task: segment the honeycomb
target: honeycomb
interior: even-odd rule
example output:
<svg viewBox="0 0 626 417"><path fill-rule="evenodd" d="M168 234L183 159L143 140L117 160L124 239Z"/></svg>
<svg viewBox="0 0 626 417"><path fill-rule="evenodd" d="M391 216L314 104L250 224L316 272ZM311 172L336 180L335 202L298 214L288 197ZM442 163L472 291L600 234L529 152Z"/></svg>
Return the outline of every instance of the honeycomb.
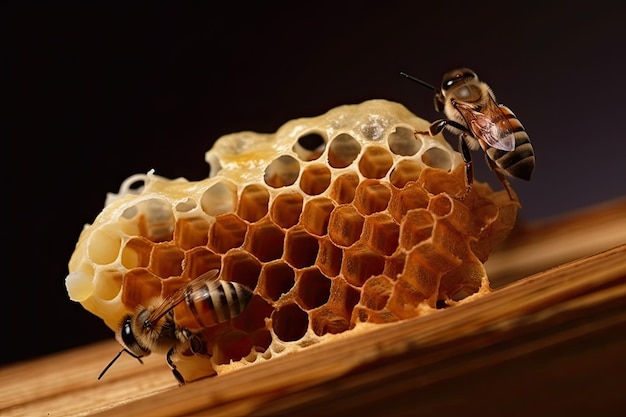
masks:
<svg viewBox="0 0 626 417"><path fill-rule="evenodd" d="M170 294L204 272L218 268L219 279L237 282L253 290L251 301L242 313L231 320L202 330L205 351L182 349L171 358L186 381L219 374L325 342L344 332L370 331L372 324L388 323L435 311L489 291L489 283L483 265L493 248L505 238L514 225L518 206L504 191L494 192L487 184L476 183L466 197L463 159L442 137L416 136L415 131L427 131L430 123L414 115L397 102L371 100L359 104L340 106L320 116L289 121L271 135L246 131L221 137L206 154L211 176L201 181L171 180L150 173L129 177L116 194L109 194L103 211L82 232L70 261L66 285L69 296L105 322L112 330L119 332L123 317Z"/></svg>

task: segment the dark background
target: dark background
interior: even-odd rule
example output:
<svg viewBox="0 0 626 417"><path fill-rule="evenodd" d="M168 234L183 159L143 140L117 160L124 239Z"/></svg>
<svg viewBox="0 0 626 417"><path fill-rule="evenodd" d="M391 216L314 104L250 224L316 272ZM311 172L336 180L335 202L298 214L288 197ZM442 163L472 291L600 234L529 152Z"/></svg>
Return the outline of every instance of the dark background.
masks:
<svg viewBox="0 0 626 417"><path fill-rule="evenodd" d="M289 119L322 114L335 106L379 98L397 101L428 120L439 116L432 107L432 93L398 75L401 70L438 85L444 72L460 66L472 67L494 90L499 101L511 107L529 132L538 161L532 182L513 181L523 205L519 219L529 221L549 218L626 195L626 144L624 131L625 69L624 64L626 7L618 2L481 2L376 2L374 6L338 1L305 3L290 7L240 2L193 7L58 5L8 7L7 12L5 98L5 214L8 271L3 278L10 284L3 297L4 339L1 358L5 364L113 336L103 323L68 298L64 285L68 262L83 225L92 222L103 206L106 193L116 191L127 176L155 169L160 176L198 180L209 174L203 155L219 136L243 130L273 132ZM499 184L484 166L482 155L475 155L478 180Z"/></svg>

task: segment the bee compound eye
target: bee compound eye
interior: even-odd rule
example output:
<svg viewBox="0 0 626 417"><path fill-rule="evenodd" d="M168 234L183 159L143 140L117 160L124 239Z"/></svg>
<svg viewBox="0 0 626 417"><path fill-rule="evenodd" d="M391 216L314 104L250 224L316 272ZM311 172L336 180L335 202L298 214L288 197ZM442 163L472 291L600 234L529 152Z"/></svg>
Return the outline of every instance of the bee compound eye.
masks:
<svg viewBox="0 0 626 417"><path fill-rule="evenodd" d="M142 347L138 342L134 334L132 326L132 318L129 316L127 316L122 323L122 327L120 332L122 341L126 348L131 352L138 357L146 356L150 354L150 351Z"/></svg>
<svg viewBox="0 0 626 417"><path fill-rule="evenodd" d="M456 91L456 94L459 99L467 99L469 96L470 98L470 90L467 86L463 86Z"/></svg>

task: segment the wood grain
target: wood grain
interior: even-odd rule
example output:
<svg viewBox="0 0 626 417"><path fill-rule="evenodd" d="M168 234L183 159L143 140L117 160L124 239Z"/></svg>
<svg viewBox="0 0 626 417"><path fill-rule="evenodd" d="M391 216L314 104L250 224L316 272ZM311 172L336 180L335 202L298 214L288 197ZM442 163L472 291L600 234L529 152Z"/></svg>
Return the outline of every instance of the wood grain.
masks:
<svg viewBox="0 0 626 417"><path fill-rule="evenodd" d="M333 341L221 376L198 381L179 387L161 356L147 357L144 366L124 354L100 382L95 378L121 347L113 340L10 366L0 369L0 416L134 415L161 416L204 415L221 416L266 415L439 415L448 412L487 416L622 415L626 408L624 381L626 372L626 240L611 249L556 266L510 284L504 284L492 293L465 303L410 320L341 334ZM527 263L532 264L533 247L540 251L547 240L525 236L526 242L511 244L511 250L522 250ZM568 238L560 237L550 243L581 240L593 230L593 221L580 221L586 226L574 229ZM586 219L598 219L599 214L623 208L621 200L611 210L604 206L593 216L593 210L583 213ZM559 226L548 237L566 234ZM614 216L614 224L622 224L623 214ZM598 226L607 231L608 221ZM575 216L566 220L575 223Z"/></svg>

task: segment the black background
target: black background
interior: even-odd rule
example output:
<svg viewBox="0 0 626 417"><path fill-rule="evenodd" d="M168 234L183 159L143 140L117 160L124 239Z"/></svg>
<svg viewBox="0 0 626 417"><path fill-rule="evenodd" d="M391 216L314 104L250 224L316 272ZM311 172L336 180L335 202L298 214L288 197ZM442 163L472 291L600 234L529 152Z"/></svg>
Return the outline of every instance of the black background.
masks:
<svg viewBox="0 0 626 417"><path fill-rule="evenodd" d="M529 132L538 160L532 182L513 181L523 205L520 220L545 219L625 195L625 69L624 65L626 8L619 2L404 2L333 2L302 3L288 7L268 2L214 4L202 6L133 6L125 3L106 7L72 4L10 6L5 13L8 74L5 78L5 178L4 182L5 264L4 280L9 284L3 295L3 364L36 356L113 336L103 323L68 298L64 285L68 262L83 225L92 222L103 207L106 192L117 191L125 177L155 168L157 175L198 180L209 174L203 155L219 136L243 130L273 132L289 119L318 115L336 106L380 98L397 101L428 120L438 117L432 107L432 93L398 75L401 70L438 85L444 72L460 66L472 67L494 90L499 100L513 109ZM499 186L479 155L475 155L478 179Z"/></svg>

